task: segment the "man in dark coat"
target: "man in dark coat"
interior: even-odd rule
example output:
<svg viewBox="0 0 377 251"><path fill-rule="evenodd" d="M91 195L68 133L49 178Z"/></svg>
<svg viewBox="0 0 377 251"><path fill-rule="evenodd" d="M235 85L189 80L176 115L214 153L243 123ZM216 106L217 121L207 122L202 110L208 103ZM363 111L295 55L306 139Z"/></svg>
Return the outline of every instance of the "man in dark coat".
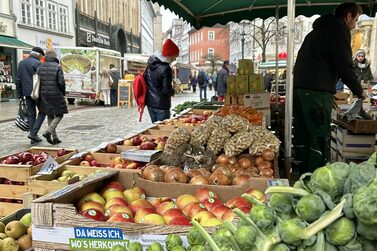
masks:
<svg viewBox="0 0 377 251"><path fill-rule="evenodd" d="M48 127L46 131L42 134L50 144L58 144L62 142L57 136L56 132L56 128L62 119L64 114L68 113L67 104L66 105L65 94L66 88L64 76L55 52L55 51L51 49L46 51L46 62L39 67L38 72L40 79L40 94L39 111L47 115L48 119Z"/></svg>
<svg viewBox="0 0 377 251"><path fill-rule="evenodd" d="M111 77L112 81L110 93L110 100L111 106L117 106L118 100L117 93L118 95L118 85L120 78L120 74L117 69L113 64L111 64L109 73Z"/></svg>
<svg viewBox="0 0 377 251"><path fill-rule="evenodd" d="M33 76L37 71L38 68L41 64L40 59L45 55L43 50L39 47L34 47L31 52L28 58L23 60L19 63L17 71L16 84L17 93L19 99L25 99L28 113L29 133L28 138L31 139L31 144L43 141L38 137L37 133L43 122L45 118L44 114L39 113L37 118L36 112L37 102L31 98L31 93L33 89Z"/></svg>
<svg viewBox="0 0 377 251"><path fill-rule="evenodd" d="M229 73L229 62L230 61L226 60L223 62L223 66L222 69L218 72L216 82L214 87L216 92L217 92L218 97L218 101L222 102L223 101L224 101L225 94L227 93L227 80Z"/></svg>
<svg viewBox="0 0 377 251"><path fill-rule="evenodd" d="M157 51L148 59L148 63L144 78L146 82L147 88L146 105L147 105L149 114L153 123L157 121L162 121L166 119L170 118L171 98L174 94L174 90L172 86L172 70L170 65L176 58L179 54L179 49L175 43L172 40L168 39L164 44L161 52Z"/></svg>
<svg viewBox="0 0 377 251"><path fill-rule="evenodd" d="M360 98L366 97L352 67L352 53L350 45L350 32L355 26L358 18L362 11L358 4L352 2L340 4L336 9L334 15L328 15L318 18L313 24L313 29L306 37L298 53L296 63L294 69L294 95L293 99L294 109L294 117L295 137L294 135L295 158L298 162L298 168L301 173L308 172L312 172L314 169L324 165L329 161L329 145L331 112L333 101L333 96L336 91L336 83L339 78Z"/></svg>

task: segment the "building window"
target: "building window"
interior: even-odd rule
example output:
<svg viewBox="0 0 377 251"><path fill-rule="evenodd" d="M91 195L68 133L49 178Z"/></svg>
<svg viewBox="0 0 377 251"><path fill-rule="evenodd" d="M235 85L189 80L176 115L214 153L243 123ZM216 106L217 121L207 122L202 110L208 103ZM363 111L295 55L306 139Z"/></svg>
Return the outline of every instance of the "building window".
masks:
<svg viewBox="0 0 377 251"><path fill-rule="evenodd" d="M44 0L35 0L35 22L36 26L43 28L44 28L45 24L45 4Z"/></svg>
<svg viewBox="0 0 377 251"><path fill-rule="evenodd" d="M68 22L67 24L68 16L68 8L63 6L59 6L59 14L60 28L60 32L68 33Z"/></svg>
<svg viewBox="0 0 377 251"><path fill-rule="evenodd" d="M208 58L214 58L214 53L215 53L213 48L208 48Z"/></svg>
<svg viewBox="0 0 377 251"><path fill-rule="evenodd" d="M32 7L31 0L22 0L21 3L21 9L22 23L26 24L30 24L32 23L31 16L31 9Z"/></svg>
<svg viewBox="0 0 377 251"><path fill-rule="evenodd" d="M215 40L215 32L213 31L209 31L208 34L208 40Z"/></svg>
<svg viewBox="0 0 377 251"><path fill-rule="evenodd" d="M48 3L48 28L51 30L57 30L57 8L56 4L52 3Z"/></svg>

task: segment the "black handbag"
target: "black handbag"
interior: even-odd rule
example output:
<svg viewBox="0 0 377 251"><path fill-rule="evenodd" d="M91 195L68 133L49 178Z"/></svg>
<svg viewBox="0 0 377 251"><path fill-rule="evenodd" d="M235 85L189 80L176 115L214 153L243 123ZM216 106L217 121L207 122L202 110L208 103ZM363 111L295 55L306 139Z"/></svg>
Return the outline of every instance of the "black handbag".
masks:
<svg viewBox="0 0 377 251"><path fill-rule="evenodd" d="M22 99L21 101L20 99L18 114L14 125L23 131L29 131L28 115L26 103L24 99Z"/></svg>

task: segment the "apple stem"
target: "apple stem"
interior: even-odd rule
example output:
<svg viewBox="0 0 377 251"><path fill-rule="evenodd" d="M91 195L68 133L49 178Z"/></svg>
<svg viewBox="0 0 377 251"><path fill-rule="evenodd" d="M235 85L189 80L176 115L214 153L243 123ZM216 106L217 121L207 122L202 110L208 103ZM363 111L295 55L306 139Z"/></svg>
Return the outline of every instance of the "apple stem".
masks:
<svg viewBox="0 0 377 251"><path fill-rule="evenodd" d="M257 200L254 196L247 194L242 194L241 197L243 198L254 205L259 205L264 204L261 201Z"/></svg>
<svg viewBox="0 0 377 251"><path fill-rule="evenodd" d="M191 222L193 226L197 227L198 230L201 235L205 238L209 245L212 249L214 251L220 251L220 249L212 238L205 230L196 220L192 220Z"/></svg>
<svg viewBox="0 0 377 251"><path fill-rule="evenodd" d="M223 225L229 229L233 234L235 233L237 229L236 226L235 226L229 221L227 220L223 222Z"/></svg>

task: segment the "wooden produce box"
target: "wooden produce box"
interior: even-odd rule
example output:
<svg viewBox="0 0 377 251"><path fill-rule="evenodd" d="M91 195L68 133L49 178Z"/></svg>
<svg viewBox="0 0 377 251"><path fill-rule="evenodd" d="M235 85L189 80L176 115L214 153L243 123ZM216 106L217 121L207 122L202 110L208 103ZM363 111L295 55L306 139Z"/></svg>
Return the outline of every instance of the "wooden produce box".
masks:
<svg viewBox="0 0 377 251"><path fill-rule="evenodd" d="M33 236L33 245L36 250L71 250L69 246L69 239L74 237L74 228L84 227L89 228L112 228L121 229L123 236L127 239L142 241L149 239L163 241L169 233L186 234L191 228L191 226L181 226L157 225L134 223L125 223L117 222L111 223L95 221L84 217L78 214L74 205L82 196L91 192L98 191L107 183L113 180L119 181L127 188L132 187L134 182L134 174L122 172L112 172L108 173L96 174L85 180L76 183L63 189L47 195L33 201L32 206ZM161 197L170 196L170 194L163 194L168 190L165 188L159 191L154 191L154 194ZM209 228L210 232L215 228ZM151 189L143 188L149 191Z"/></svg>
<svg viewBox="0 0 377 251"><path fill-rule="evenodd" d="M5 225L12 221L19 220L26 214L31 212L31 209L29 208L22 208L18 210L2 218L1 218L0 222L4 223Z"/></svg>
<svg viewBox="0 0 377 251"><path fill-rule="evenodd" d="M69 170L76 174L83 175L87 176L99 170L98 168L94 167L73 166L69 165L64 165L55 170L52 174L36 175L29 177L29 190L32 194L40 196L53 192L62 188L69 184L75 183L79 181L79 177L73 177L64 182L53 181L60 177L64 171Z"/></svg>
<svg viewBox="0 0 377 251"><path fill-rule="evenodd" d="M22 208L23 195L29 191L28 182L29 177L36 174L40 170L43 165L43 163L37 165L31 166L33 165L5 164L0 164L1 177L7 180L5 184L0 184L0 216L4 216L17 210ZM43 151L51 156L55 157L58 150L63 148L53 148L37 147L33 147L26 151L33 153L34 155ZM55 161L59 164L67 160L78 151L75 149L65 149L69 151L69 153L65 155L55 158ZM17 154L8 155L0 158L0 162L8 157L8 156L17 155Z"/></svg>

